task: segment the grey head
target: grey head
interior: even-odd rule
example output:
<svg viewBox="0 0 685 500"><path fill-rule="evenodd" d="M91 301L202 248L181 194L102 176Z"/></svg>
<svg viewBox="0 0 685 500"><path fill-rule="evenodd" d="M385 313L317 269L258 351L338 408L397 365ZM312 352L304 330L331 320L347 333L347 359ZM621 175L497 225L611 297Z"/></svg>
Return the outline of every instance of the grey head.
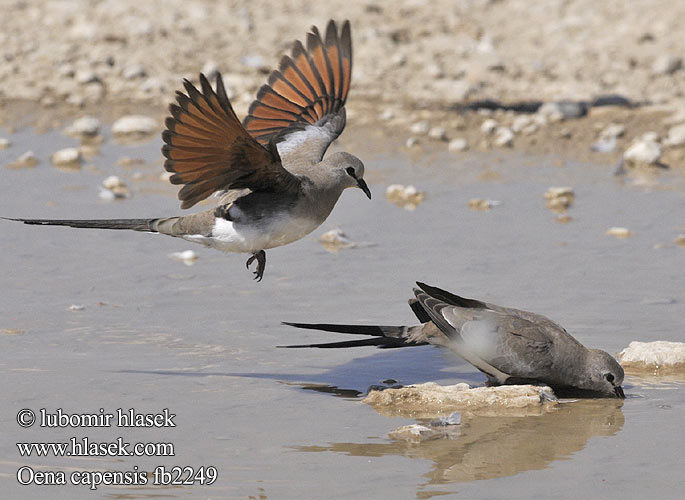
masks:
<svg viewBox="0 0 685 500"><path fill-rule="evenodd" d="M606 352L598 349L589 349L586 361L586 371L581 381L579 382L578 387L582 389L609 394L613 394L622 399L626 397L625 396L622 386L624 378L624 370L616 360Z"/></svg>
<svg viewBox="0 0 685 500"><path fill-rule="evenodd" d="M363 178L364 174L364 166L361 160L353 155L346 152L336 152L329 156L319 164L316 168L325 170L325 179L322 180L326 187L342 189L353 187L357 187L363 191L370 200L372 194Z"/></svg>

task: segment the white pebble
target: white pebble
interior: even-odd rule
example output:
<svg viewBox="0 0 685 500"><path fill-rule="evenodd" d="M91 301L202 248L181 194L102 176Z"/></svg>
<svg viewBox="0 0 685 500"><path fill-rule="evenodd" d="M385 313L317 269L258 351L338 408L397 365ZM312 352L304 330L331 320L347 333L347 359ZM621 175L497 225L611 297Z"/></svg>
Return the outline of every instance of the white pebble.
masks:
<svg viewBox="0 0 685 500"><path fill-rule="evenodd" d="M122 71L122 75L125 79L130 80L147 77L147 72L144 66L140 64L132 64L125 67Z"/></svg>
<svg viewBox="0 0 685 500"><path fill-rule="evenodd" d="M11 144L10 140L9 139L0 137L0 150L3 150L8 148Z"/></svg>
<svg viewBox="0 0 685 500"><path fill-rule="evenodd" d="M413 210L424 200L425 196L424 192L418 190L413 185L405 186L398 184L394 184L386 187L386 199L392 203L408 210Z"/></svg>
<svg viewBox="0 0 685 500"><path fill-rule="evenodd" d="M82 158L80 150L77 148L72 147L59 150L52 154L51 158L52 162L55 166L71 166L78 165Z"/></svg>
<svg viewBox="0 0 685 500"><path fill-rule="evenodd" d="M411 148L419 144L419 142L418 138L411 136L413 137L410 137L406 140L405 145L406 148Z"/></svg>
<svg viewBox="0 0 685 500"><path fill-rule="evenodd" d="M628 229L624 227L610 227L606 232L606 234L620 238L627 238L632 235L632 232Z"/></svg>
<svg viewBox="0 0 685 500"><path fill-rule="evenodd" d="M80 304L73 304L69 306L69 310L72 311L81 311L85 309L85 306Z"/></svg>
<svg viewBox="0 0 685 500"><path fill-rule="evenodd" d="M84 116L77 119L67 128L65 132L70 135L85 136L94 136L98 134L101 126L99 120L91 116Z"/></svg>
<svg viewBox="0 0 685 500"><path fill-rule="evenodd" d="M455 138L449 142L448 146L448 150L452 152L459 152L466 151L469 146L467 140L463 138Z"/></svg>
<svg viewBox="0 0 685 500"><path fill-rule="evenodd" d="M121 118L114 122L112 129L112 133L117 135L140 134L149 134L155 132L157 128L157 122L152 118L140 115L129 115Z"/></svg>
<svg viewBox="0 0 685 500"><path fill-rule="evenodd" d="M184 263L185 265L189 266L193 265L198 258L198 255L192 250L185 250L187 251L175 252L168 254L171 259L180 261Z"/></svg>
<svg viewBox="0 0 685 500"><path fill-rule="evenodd" d="M428 131L428 136L432 139L438 140L441 141L446 141L448 137L447 136L447 132L445 128L443 127L438 126L431 128L429 132Z"/></svg>
<svg viewBox="0 0 685 500"><path fill-rule="evenodd" d="M494 143L496 146L501 147L512 146L514 138L514 134L510 128L506 127L497 127Z"/></svg>
<svg viewBox="0 0 685 500"><path fill-rule="evenodd" d="M637 368L665 368L679 366L685 368L685 343L680 342L662 341L644 342L632 341L627 348L623 349L617 356L618 361L622 364Z"/></svg>
<svg viewBox="0 0 685 500"><path fill-rule="evenodd" d="M482 133L486 135L490 135L494 133L498 126L497 122L493 119L486 119L481 125L480 129Z"/></svg>
<svg viewBox="0 0 685 500"><path fill-rule="evenodd" d="M646 140L643 138L632 144L623 154L623 158L626 162L638 164L645 164L650 165L658 163L660 157L662 152L661 147L656 141L650 140Z"/></svg>
<svg viewBox="0 0 685 500"><path fill-rule="evenodd" d="M319 239L325 249L331 252L335 252L344 248L353 248L357 246L354 242L350 240L344 232L341 229L337 228L323 234Z"/></svg>
<svg viewBox="0 0 685 500"><path fill-rule="evenodd" d="M685 145L685 124L681 124L672 127L669 129L667 138L664 140L665 145L672 146L680 146Z"/></svg>
<svg viewBox="0 0 685 500"><path fill-rule="evenodd" d="M415 123L411 125L410 130L413 134L422 135L424 135L428 133L430 129L430 125L427 121L423 120Z"/></svg>

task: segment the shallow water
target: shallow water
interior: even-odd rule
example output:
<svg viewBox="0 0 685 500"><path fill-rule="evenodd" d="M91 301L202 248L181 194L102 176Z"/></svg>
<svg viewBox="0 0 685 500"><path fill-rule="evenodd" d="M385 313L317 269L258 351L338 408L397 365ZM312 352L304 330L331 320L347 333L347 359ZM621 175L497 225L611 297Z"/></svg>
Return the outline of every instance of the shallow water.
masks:
<svg viewBox="0 0 685 500"><path fill-rule="evenodd" d="M520 156L511 152L457 156L438 153L408 156L390 144L375 144L371 135L367 143L345 140L336 147L357 152L366 162L373 201L354 189L345 193L327 223L301 242L269 251L264 282L254 283L241 255L227 255L179 240L142 233L28 226L1 220L2 300L0 304L0 363L4 384L0 431L3 498L87 498L192 498L427 498L456 492L465 498L640 498L679 498L682 491L684 379L628 376L624 387L629 398L567 402L557 412L535 417L469 417L442 439L412 445L386 438L389 431L416 420L382 416L355 397L369 386L391 378L403 384L426 382L483 384L483 377L468 364L431 346L384 351L367 348L340 350L281 350L276 345L340 339L334 334L297 330L279 324L283 321L403 324L415 322L406 302L416 279L463 295L544 314L561 323L584 344L616 353L633 340L685 340L684 250L671 242L685 230L685 181L679 173L663 172L659 177L616 179L610 167ZM77 218L157 217L179 213L174 188L161 181L160 139L125 145L107 139L96 156L75 173L56 169L48 162L49 153L77 142L54 131L43 135L23 128L9 136L14 146L0 153L3 166L29 148L42 160L35 169L1 169L0 215L14 217ZM20 486L16 480L17 468L27 465L36 470L151 470L160 465L215 466L219 476L212 486L101 486L93 493L84 486ZM119 408L154 414L168 407L175 416L176 427L163 429L81 428L20 428L15 417L22 408L73 413L113 413ZM172 442L175 457L20 457L15 442L66 442L71 436L95 441ZM572 185L577 193L570 224L559 224L542 197L548 186ZM411 213L388 203L383 196L387 184L412 183L427 193L426 201ZM132 198L108 203L97 196L101 180L114 173L131 186ZM360 247L329 254L316 239L333 227L341 227ZM489 212L471 211L466 204L475 196L503 202ZM168 258L169 253L193 248L200 256L193 267ZM610 226L627 226L635 234L621 240L604 234ZM128 168L116 164L123 155L146 161Z"/></svg>

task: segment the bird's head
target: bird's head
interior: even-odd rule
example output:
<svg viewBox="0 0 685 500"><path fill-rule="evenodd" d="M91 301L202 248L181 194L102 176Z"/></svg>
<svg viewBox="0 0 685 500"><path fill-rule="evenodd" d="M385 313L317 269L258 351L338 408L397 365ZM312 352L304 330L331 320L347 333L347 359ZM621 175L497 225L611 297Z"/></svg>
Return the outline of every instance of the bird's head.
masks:
<svg viewBox="0 0 685 500"><path fill-rule="evenodd" d="M332 169L336 176L337 180L343 188L356 187L362 190L370 200L371 198L371 193L366 183L363 178L364 174L364 165L360 159L346 152L337 152L328 157L328 162L332 167Z"/></svg>
<svg viewBox="0 0 685 500"><path fill-rule="evenodd" d="M587 360L588 365L589 378L585 380L582 389L600 392L606 394L612 394L619 398L624 399L625 395L622 386L624 378L624 370L616 360L606 352L598 349L590 349L590 353Z"/></svg>

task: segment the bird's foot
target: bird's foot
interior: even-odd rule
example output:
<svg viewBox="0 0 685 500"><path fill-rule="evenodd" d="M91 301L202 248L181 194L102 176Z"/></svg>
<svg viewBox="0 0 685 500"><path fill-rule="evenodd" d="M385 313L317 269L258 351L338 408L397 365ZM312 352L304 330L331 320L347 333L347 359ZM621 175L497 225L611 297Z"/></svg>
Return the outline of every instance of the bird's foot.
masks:
<svg viewBox="0 0 685 500"><path fill-rule="evenodd" d="M257 269L252 273L256 274L254 280L261 281L265 270L266 262L266 254L264 250L260 250L252 255L246 262L246 266L249 270L251 264L256 260L257 262Z"/></svg>

